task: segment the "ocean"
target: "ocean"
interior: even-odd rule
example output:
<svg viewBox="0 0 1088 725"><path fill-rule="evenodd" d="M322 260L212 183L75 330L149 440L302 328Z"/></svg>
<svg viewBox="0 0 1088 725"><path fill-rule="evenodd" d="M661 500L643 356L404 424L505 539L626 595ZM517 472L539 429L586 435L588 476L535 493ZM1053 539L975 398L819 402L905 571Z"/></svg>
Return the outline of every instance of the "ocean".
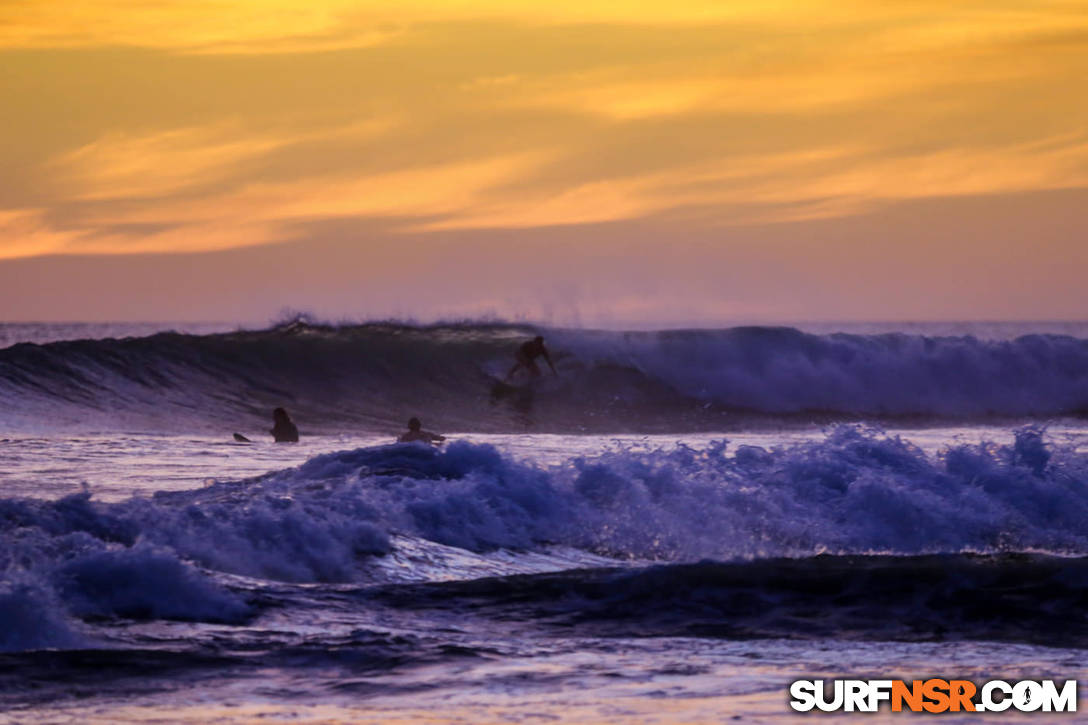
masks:
<svg viewBox="0 0 1088 725"><path fill-rule="evenodd" d="M801 722L815 716L790 709L789 684L798 679L1077 679L1085 692L1088 641L1088 323L814 323L710 329L613 331L487 323L322 325L298 320L262 330L223 324L0 324L0 723L191 723ZM543 334L559 373L503 384L519 343ZM941 722L1075 722L1082 714L945 713ZM441 447L393 442L412 415L448 439ZM302 432L297 445L271 442L271 410L283 406ZM905 721L916 716L885 710L877 714L825 715L820 720Z"/></svg>

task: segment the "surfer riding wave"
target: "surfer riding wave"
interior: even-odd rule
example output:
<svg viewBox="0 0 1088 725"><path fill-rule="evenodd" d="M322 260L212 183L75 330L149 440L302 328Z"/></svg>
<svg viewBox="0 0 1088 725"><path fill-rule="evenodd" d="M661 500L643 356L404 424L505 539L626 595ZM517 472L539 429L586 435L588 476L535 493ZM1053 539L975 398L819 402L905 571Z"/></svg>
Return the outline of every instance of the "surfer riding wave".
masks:
<svg viewBox="0 0 1088 725"><path fill-rule="evenodd" d="M542 356L554 374L558 374L545 345L543 336L536 336L533 340L523 343L515 354L516 362L507 374L504 380L509 381L518 370L522 368L528 371L531 377L535 378L541 376L541 371L535 359Z"/></svg>

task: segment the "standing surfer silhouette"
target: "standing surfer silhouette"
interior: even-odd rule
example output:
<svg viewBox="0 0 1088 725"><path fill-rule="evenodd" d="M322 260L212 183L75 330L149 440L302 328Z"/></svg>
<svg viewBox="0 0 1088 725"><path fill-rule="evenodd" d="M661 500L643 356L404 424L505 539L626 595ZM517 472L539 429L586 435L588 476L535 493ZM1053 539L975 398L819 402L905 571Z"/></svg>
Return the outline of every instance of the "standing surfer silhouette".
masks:
<svg viewBox="0 0 1088 725"><path fill-rule="evenodd" d="M284 408L280 407L273 410L273 417L274 425L270 432L273 435L275 442L299 442L299 433L297 427L291 420L287 412Z"/></svg>
<svg viewBox="0 0 1088 725"><path fill-rule="evenodd" d="M535 361L537 357L543 357L554 374L558 375L556 369L544 344L543 336L537 336L533 340L523 343L516 352L516 363L510 370L505 378L507 382L521 368L525 368L533 378L539 377L542 373Z"/></svg>

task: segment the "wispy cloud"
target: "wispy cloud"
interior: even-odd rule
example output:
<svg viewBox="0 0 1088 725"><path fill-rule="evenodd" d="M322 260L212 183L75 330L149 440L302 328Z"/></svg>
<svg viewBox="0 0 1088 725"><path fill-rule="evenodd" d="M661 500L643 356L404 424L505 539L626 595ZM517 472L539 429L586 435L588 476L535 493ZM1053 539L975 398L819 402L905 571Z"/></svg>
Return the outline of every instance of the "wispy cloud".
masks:
<svg viewBox="0 0 1088 725"><path fill-rule="evenodd" d="M55 158L51 166L62 180L71 185L74 199L86 200L153 197L162 196L210 183L236 172L238 164L263 155L288 143L289 139L247 134L242 129L217 126L177 129L142 135L118 133L110 134Z"/></svg>
<svg viewBox="0 0 1088 725"><path fill-rule="evenodd" d="M46 209L0 209L0 258L36 256L57 253L67 250L74 241L78 239L80 232L73 230L58 230L46 220Z"/></svg>
<svg viewBox="0 0 1088 725"><path fill-rule="evenodd" d="M500 191L490 195L488 203L464 210L463 214L421 225L422 229L529 227L615 221L682 209L716 225L769 223L833 217L866 212L892 201L933 197L967 196L1088 187L1088 137L1057 138L999 149L960 149L886 159L861 146L810 150L798 153L755 155L731 159L729 164L712 161L658 173L584 185L530 198L521 192L503 198Z"/></svg>
<svg viewBox="0 0 1088 725"><path fill-rule="evenodd" d="M120 0L59 0L55 2L13 0L0 6L0 47L64 47L121 45L198 52L294 52L370 46L396 39L406 27L482 21L561 26L603 24L674 28L723 24L785 28L796 41L804 35L838 29L901 27L908 33L895 32L914 51L928 43L944 44L1058 27L1064 29L1083 20L1084 8L1078 0L1042 0L1009 8L999 4L949 5L942 2L834 4L821 0L746 0L738 3L713 0L658 1L635 5L609 0L555 0L551 2L513 3L496 0L403 0L393 3L365 0L155 0L137 3Z"/></svg>
<svg viewBox="0 0 1088 725"><path fill-rule="evenodd" d="M16 99L0 123L10 143L0 150L0 167L21 170L0 181L0 257L66 252L195 251L272 243L293 237L300 223L333 219L387 219L400 230L550 227L688 214L715 225L762 223L862 213L899 200L930 196L979 195L1088 186L1088 153L1084 133L1088 102L1078 90L1088 72L1088 6L1059 0L1026 4L866 3L852 8L814 0L767 2L664 2L638 6L601 0L513 3L479 0L379 2L219 0L128 2L68 0L55 3L17 2L0 5L0 51L9 62L0 76L0 95Z"/></svg>
<svg viewBox="0 0 1088 725"><path fill-rule="evenodd" d="M544 158L535 153L418 168L360 177L317 177L285 183L250 183L229 192L187 196L183 198L131 198L125 203L106 203L86 205L62 226L47 224L41 211L8 212L8 224L0 224L0 235L10 234L26 241L0 247L0 258L59 252L82 253L196 252L276 242L288 238L294 225L305 222L346 217L379 217L423 219L453 215L480 205L492 187L509 182ZM122 229L134 229L139 233L121 233Z"/></svg>

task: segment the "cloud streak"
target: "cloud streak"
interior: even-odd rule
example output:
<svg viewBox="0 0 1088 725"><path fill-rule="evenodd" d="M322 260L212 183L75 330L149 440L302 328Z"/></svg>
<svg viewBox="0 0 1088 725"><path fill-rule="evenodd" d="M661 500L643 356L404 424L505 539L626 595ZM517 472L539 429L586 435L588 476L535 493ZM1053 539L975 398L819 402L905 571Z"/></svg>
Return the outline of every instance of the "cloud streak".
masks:
<svg viewBox="0 0 1088 725"><path fill-rule="evenodd" d="M295 238L301 225L341 219L378 220L393 234L503 228L545 228L676 216L715 228L856 215L902 200L1088 188L1088 101L1077 90L1088 75L1088 9L1082 3L1054 1L1004 7L998 4L868 3L847 9L824 2L661 2L632 10L630 5L599 0L545 3L449 2L220 2L7 2L0 10L0 95L18 99L0 125L12 143L0 150L0 165L17 171L0 182L0 258L66 253L193 252L276 243Z"/></svg>

